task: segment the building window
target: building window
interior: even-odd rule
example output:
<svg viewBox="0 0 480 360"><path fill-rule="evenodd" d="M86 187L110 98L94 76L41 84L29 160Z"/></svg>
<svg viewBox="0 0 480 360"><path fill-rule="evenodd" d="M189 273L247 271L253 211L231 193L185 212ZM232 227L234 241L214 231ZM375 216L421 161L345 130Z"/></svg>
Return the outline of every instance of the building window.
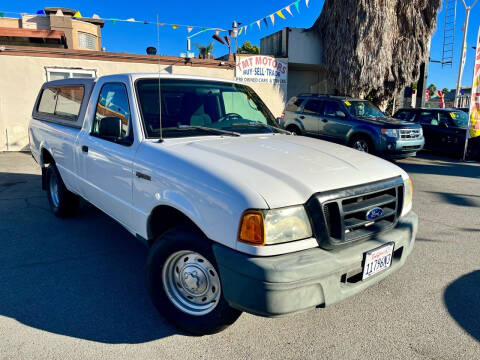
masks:
<svg viewBox="0 0 480 360"><path fill-rule="evenodd" d="M72 78L87 78L96 77L96 71L94 70L71 69L64 68L46 68L47 81L59 80L63 79Z"/></svg>
<svg viewBox="0 0 480 360"><path fill-rule="evenodd" d="M78 44L80 49L83 49L96 50L96 46L97 38L96 36L88 33L78 32Z"/></svg>

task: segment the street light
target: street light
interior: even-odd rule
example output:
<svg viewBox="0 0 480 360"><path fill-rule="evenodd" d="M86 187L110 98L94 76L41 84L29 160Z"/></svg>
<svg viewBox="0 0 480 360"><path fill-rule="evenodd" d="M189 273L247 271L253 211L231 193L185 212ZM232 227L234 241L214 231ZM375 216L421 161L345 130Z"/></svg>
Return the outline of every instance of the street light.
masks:
<svg viewBox="0 0 480 360"><path fill-rule="evenodd" d="M235 41L235 53L237 53L238 43L237 45L238 27L242 24L240 23L235 22L237 21L233 21L232 26L232 30L229 30L229 33L230 37L233 37Z"/></svg>

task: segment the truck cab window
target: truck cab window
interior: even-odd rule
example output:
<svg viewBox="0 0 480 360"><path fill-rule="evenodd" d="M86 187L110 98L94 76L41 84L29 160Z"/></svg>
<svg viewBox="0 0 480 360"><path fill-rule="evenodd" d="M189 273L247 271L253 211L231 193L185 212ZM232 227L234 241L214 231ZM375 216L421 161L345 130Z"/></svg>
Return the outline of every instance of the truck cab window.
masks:
<svg viewBox="0 0 480 360"><path fill-rule="evenodd" d="M131 115L128 101L128 97L125 85L121 83L106 83L102 88L97 103L95 115L92 126L91 135L103 138L103 139L127 145L133 143L133 137L131 123Z"/></svg>

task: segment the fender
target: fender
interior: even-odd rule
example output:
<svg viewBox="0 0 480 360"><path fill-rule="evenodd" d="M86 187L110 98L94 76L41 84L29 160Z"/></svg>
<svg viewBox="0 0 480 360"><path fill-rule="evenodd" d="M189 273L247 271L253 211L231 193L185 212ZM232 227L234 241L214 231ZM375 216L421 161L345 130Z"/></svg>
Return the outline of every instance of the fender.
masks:
<svg viewBox="0 0 480 360"><path fill-rule="evenodd" d="M148 241L153 241L155 236L154 230L152 226L152 218L159 209L171 212L173 219L171 218L167 219L169 223L163 224L165 229L171 228L177 224L179 220L187 220L192 223L208 237L203 230L202 225L203 221L200 213L194 206L192 202L188 200L185 196L178 192L172 192L169 197L151 209L145 223L146 235ZM179 219L180 215L183 219Z"/></svg>
<svg viewBox="0 0 480 360"><path fill-rule="evenodd" d="M350 144L350 142L353 136L359 135L363 135L368 137L372 142L376 151L378 148L378 141L375 140L378 138L378 135L373 132L369 127L364 125L360 125L360 126L352 128L351 128L347 134L346 139L346 144Z"/></svg>
<svg viewBox="0 0 480 360"><path fill-rule="evenodd" d="M42 185L42 190L47 190L46 183L46 169L44 155L44 150L48 152L49 153L51 157L53 162L54 162L54 158L52 153L52 149L44 139L40 144L39 148L38 163L40 165L42 174L42 179L41 177Z"/></svg>
<svg viewBox="0 0 480 360"><path fill-rule="evenodd" d="M300 129L302 133L304 133L306 132L303 124L296 116L295 119L289 121L289 123L285 125L285 129L286 128L291 125L295 125L296 126Z"/></svg>
<svg viewBox="0 0 480 360"><path fill-rule="evenodd" d="M43 168L47 167L46 166L45 159L44 161L43 154L44 150L46 150L51 156L54 162L54 159L53 148L48 144L46 140L42 140L39 147L40 151L39 160L39 165Z"/></svg>

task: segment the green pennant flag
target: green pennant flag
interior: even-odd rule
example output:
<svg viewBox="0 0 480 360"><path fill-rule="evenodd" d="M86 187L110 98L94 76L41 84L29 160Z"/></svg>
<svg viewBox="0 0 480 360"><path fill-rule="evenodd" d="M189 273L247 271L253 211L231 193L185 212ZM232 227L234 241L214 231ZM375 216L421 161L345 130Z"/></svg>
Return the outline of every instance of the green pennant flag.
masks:
<svg viewBox="0 0 480 360"><path fill-rule="evenodd" d="M298 14L300 14L299 5L300 0L296 0L298 1L295 1L294 6L295 4L296 9Z"/></svg>
<svg viewBox="0 0 480 360"><path fill-rule="evenodd" d="M116 23L116 19L112 19L112 24L115 24Z"/></svg>

